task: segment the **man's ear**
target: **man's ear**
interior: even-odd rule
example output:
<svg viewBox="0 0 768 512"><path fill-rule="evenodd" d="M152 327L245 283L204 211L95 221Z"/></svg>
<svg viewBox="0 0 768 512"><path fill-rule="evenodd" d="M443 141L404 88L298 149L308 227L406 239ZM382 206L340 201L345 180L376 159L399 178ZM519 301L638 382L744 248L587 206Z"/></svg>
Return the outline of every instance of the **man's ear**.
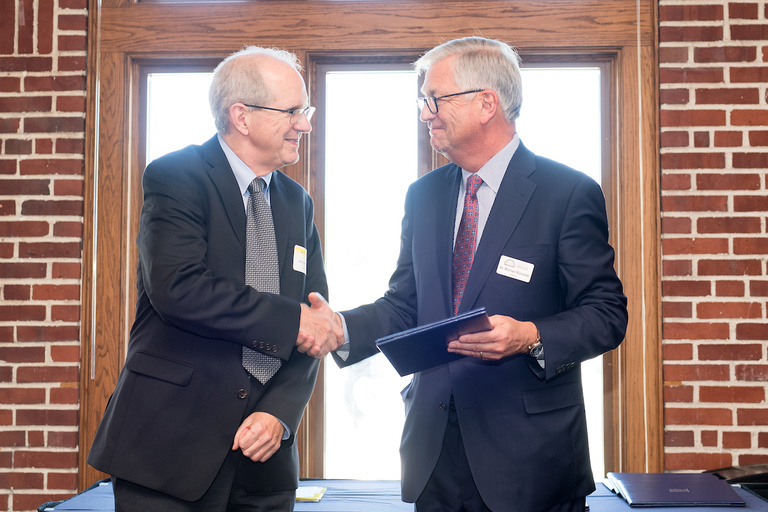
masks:
<svg viewBox="0 0 768 512"><path fill-rule="evenodd" d="M480 93L481 105L481 115L480 122L484 124L488 123L500 111L498 94L496 92L490 89L486 89Z"/></svg>
<svg viewBox="0 0 768 512"><path fill-rule="evenodd" d="M234 129L243 135L248 135L251 129L249 116L247 115L249 111L242 103L235 103L229 107L229 113L230 129Z"/></svg>

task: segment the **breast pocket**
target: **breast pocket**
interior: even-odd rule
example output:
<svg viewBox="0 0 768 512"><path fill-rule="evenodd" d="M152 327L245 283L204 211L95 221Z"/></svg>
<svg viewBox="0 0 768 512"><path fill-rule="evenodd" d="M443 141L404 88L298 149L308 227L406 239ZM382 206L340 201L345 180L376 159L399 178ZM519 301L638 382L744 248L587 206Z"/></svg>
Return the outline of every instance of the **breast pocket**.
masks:
<svg viewBox="0 0 768 512"><path fill-rule="evenodd" d="M180 386L184 386L188 385L194 372L194 368L190 365L160 357L144 352L136 352L126 363L126 368L133 372Z"/></svg>

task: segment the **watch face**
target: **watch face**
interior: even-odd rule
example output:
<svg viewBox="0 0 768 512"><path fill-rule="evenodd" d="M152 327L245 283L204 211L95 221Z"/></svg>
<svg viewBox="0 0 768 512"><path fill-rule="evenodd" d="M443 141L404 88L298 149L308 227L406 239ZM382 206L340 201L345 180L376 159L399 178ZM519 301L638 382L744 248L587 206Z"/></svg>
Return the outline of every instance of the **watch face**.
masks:
<svg viewBox="0 0 768 512"><path fill-rule="evenodd" d="M539 343L533 347L530 351L530 356L537 358L540 356L543 351L543 343Z"/></svg>

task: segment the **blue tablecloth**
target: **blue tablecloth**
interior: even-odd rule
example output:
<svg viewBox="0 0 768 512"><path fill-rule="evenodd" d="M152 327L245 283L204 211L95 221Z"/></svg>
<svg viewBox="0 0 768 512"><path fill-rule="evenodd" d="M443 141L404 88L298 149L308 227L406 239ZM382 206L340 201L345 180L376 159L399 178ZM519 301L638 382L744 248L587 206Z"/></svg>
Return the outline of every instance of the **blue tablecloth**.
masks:
<svg viewBox="0 0 768 512"><path fill-rule="evenodd" d="M303 486L319 486L327 488L327 492L319 503L297 503L295 512L372 512L413 511L413 505L401 501L399 481L325 480L306 480L299 484ZM38 509L53 512L94 511L105 512L114 512L114 503L110 481L103 481L92 488L63 502ZM768 502L744 489L735 486L736 492L745 500L747 507L674 507L647 509L668 512L718 512L754 510L768 511ZM632 508L622 499L606 488L602 483L598 483L596 491L587 498L590 512L623 512L637 510ZM542 486L542 492L546 492L546 488Z"/></svg>

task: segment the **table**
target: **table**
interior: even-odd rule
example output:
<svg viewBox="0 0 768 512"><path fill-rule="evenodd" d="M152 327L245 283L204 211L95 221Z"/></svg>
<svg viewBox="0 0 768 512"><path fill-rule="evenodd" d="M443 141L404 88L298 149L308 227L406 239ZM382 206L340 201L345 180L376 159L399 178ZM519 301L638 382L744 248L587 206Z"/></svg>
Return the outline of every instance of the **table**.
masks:
<svg viewBox="0 0 768 512"><path fill-rule="evenodd" d="M300 482L301 486L318 486L327 487L327 492L319 503L297 503L295 512L413 512L413 505L400 501L400 488L399 481L327 480L307 480ZM95 484L92 488L65 501L37 508L39 512L96 512L114 512L114 504L111 484L108 479ZM768 502L745 489L736 486L735 490L746 502L747 507L697 507L693 509L689 507L646 508L645 511L681 512L705 512L768 511ZM635 511L622 499L606 488L602 483L598 483L596 491L587 498L590 512L620 512Z"/></svg>

